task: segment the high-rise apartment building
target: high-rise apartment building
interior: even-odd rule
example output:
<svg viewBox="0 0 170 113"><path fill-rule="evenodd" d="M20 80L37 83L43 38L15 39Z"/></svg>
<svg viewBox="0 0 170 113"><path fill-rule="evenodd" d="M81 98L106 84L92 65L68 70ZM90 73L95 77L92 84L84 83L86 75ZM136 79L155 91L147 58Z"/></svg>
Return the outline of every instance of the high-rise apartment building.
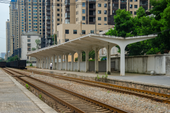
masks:
<svg viewBox="0 0 170 113"><path fill-rule="evenodd" d="M45 0L11 0L10 5L10 34L11 40L10 44L11 48L11 55L19 55L15 53L20 50L21 46L21 35L24 31L25 32L33 31L39 34L43 38L45 38L45 23L47 19L45 17L46 10L45 9L46 7ZM52 22L51 19L50 22ZM52 31L52 28L51 29Z"/></svg>
<svg viewBox="0 0 170 113"><path fill-rule="evenodd" d="M56 20L56 16L54 20L55 25L54 27L56 31L57 29L57 33L55 32L53 33L56 33L58 37L57 38L58 43L62 43L68 40L70 40L89 33L98 33L101 31L103 31L112 28L114 24L114 15L116 15L116 10L121 9L125 9L126 11L130 11L133 16L137 15L136 14L137 9L141 6L146 10L150 9L149 0L63 0L62 3L62 25L60 25L56 26L57 21Z"/></svg>
<svg viewBox="0 0 170 113"><path fill-rule="evenodd" d="M6 22L6 58L10 56L11 54L10 53L11 51L10 44L11 46L10 41L11 41L10 36L10 23L9 18Z"/></svg>
<svg viewBox="0 0 170 113"><path fill-rule="evenodd" d="M10 54L11 56L16 48L17 50L19 43L19 25L18 21L19 23L18 18L18 7L17 0L11 0L9 8L10 10L10 48L11 52L10 50Z"/></svg>
<svg viewBox="0 0 170 113"><path fill-rule="evenodd" d="M116 10L121 9L126 9L126 10L131 12L134 15L136 15L136 10L141 6L146 10L150 9L149 0L64 0L62 2L63 5L62 10L63 17L62 15L63 21L62 23L69 24L77 24L81 22L83 23L81 24L89 24L108 25L112 25L114 24L114 20L113 16L116 14Z"/></svg>
<svg viewBox="0 0 170 113"><path fill-rule="evenodd" d="M57 26L61 24L62 22L62 7L63 3L62 5L62 0L53 0L53 34L57 34Z"/></svg>

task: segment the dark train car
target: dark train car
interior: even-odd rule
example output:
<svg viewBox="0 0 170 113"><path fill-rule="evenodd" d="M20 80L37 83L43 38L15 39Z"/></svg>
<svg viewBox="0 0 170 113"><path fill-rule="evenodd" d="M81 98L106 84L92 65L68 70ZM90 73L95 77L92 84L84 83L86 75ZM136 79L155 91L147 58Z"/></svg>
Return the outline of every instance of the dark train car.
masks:
<svg viewBox="0 0 170 113"><path fill-rule="evenodd" d="M24 69L26 66L26 60L19 60L17 61L8 62L7 64L7 67L17 68L20 69Z"/></svg>
<svg viewBox="0 0 170 113"><path fill-rule="evenodd" d="M6 67L6 62L0 62L0 67L2 68Z"/></svg>

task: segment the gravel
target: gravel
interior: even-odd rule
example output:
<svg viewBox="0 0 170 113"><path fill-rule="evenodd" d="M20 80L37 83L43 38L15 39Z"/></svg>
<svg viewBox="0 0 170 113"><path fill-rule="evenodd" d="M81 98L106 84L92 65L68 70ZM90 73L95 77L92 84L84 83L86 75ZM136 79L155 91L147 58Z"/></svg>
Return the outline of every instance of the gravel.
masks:
<svg viewBox="0 0 170 113"><path fill-rule="evenodd" d="M63 80L55 78L42 75L33 74L35 75L31 75L31 76L45 81L61 87L65 88L83 95L100 101L104 103L108 104L112 106L117 107L130 112L139 113L170 113L170 105L168 104L158 102L148 99L132 95L126 94L121 93L107 90L107 89L90 86L74 82L70 81Z"/></svg>

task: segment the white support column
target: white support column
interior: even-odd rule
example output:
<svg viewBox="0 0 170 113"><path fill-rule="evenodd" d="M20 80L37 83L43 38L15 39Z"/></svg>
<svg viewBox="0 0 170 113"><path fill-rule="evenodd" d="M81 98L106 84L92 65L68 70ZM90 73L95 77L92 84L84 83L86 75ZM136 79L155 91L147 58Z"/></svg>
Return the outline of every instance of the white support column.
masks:
<svg viewBox="0 0 170 113"><path fill-rule="evenodd" d="M43 57L41 60L41 69L43 69Z"/></svg>
<svg viewBox="0 0 170 113"><path fill-rule="evenodd" d="M68 70L68 54L65 54L65 70Z"/></svg>
<svg viewBox="0 0 170 113"><path fill-rule="evenodd" d="M40 58L38 61L38 68L40 68Z"/></svg>
<svg viewBox="0 0 170 113"><path fill-rule="evenodd" d="M80 72L80 59L81 61L80 57L81 55L79 54L82 54L79 50L78 54L78 58L77 67L77 71Z"/></svg>
<svg viewBox="0 0 170 113"><path fill-rule="evenodd" d="M71 53L71 60L72 58L71 63L71 71L73 71L73 67L74 57L74 53Z"/></svg>
<svg viewBox="0 0 170 113"><path fill-rule="evenodd" d="M88 72L89 70L89 50L85 51L85 56L86 54L85 59L85 66L86 64L85 68L85 72Z"/></svg>
<svg viewBox="0 0 170 113"><path fill-rule="evenodd" d="M55 55L53 55L53 68L51 69L55 70L56 69L55 62Z"/></svg>
<svg viewBox="0 0 170 113"><path fill-rule="evenodd" d="M63 62L63 55L61 55L61 69L59 70L62 70Z"/></svg>
<svg viewBox="0 0 170 113"><path fill-rule="evenodd" d="M108 44L106 48L107 50L107 58L106 65L107 69L106 67L107 71L106 69L107 73L107 74L111 74L111 46L109 45Z"/></svg>
<svg viewBox="0 0 170 113"><path fill-rule="evenodd" d="M51 61L50 63L50 57L48 57L48 65L47 69L50 69L50 65Z"/></svg>
<svg viewBox="0 0 170 113"><path fill-rule="evenodd" d="M56 55L56 62L57 60L56 65L56 70L59 70L59 58L58 57L60 56Z"/></svg>
<svg viewBox="0 0 170 113"><path fill-rule="evenodd" d="M44 69L46 69L46 67L47 61L45 56L44 61Z"/></svg>
<svg viewBox="0 0 170 113"><path fill-rule="evenodd" d="M45 69L45 56L43 60L44 64L43 68Z"/></svg>
<svg viewBox="0 0 170 113"><path fill-rule="evenodd" d="M43 68L43 58L41 59L42 63L42 70Z"/></svg>
<svg viewBox="0 0 170 113"><path fill-rule="evenodd" d="M95 73L98 73L98 48L95 48Z"/></svg>
<svg viewBox="0 0 170 113"><path fill-rule="evenodd" d="M36 57L36 69L38 66L38 59Z"/></svg>
<svg viewBox="0 0 170 113"><path fill-rule="evenodd" d="M40 59L40 69L42 69L42 59Z"/></svg>
<svg viewBox="0 0 170 113"><path fill-rule="evenodd" d="M123 46L119 46L121 50L120 63L120 74L121 76L125 76L125 45L121 45Z"/></svg>

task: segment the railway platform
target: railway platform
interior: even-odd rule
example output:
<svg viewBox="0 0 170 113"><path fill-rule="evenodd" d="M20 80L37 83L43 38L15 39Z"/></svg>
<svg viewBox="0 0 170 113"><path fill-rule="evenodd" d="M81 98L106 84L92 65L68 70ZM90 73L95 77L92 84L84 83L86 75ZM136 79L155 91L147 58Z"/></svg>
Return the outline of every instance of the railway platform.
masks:
<svg viewBox="0 0 170 113"><path fill-rule="evenodd" d="M110 75L108 75L108 79L121 82L123 83L127 82L125 83L140 84L153 86L162 87L166 87L170 89L170 76L164 75L152 75L140 74L130 73L126 73L126 76L120 76L118 72L115 72ZM26 68L29 70L33 70L41 72L46 72L56 74L60 74L65 76L69 76L79 78L87 79L91 80L89 79L93 79L98 75L100 77L101 77L106 74L105 73L101 73L103 72L97 74L90 72L76 72L60 70L51 70L47 69L31 68Z"/></svg>
<svg viewBox="0 0 170 113"><path fill-rule="evenodd" d="M42 101L29 91L20 84L13 78L9 75L5 73L1 68L0 71L0 106L0 113L58 113Z"/></svg>

